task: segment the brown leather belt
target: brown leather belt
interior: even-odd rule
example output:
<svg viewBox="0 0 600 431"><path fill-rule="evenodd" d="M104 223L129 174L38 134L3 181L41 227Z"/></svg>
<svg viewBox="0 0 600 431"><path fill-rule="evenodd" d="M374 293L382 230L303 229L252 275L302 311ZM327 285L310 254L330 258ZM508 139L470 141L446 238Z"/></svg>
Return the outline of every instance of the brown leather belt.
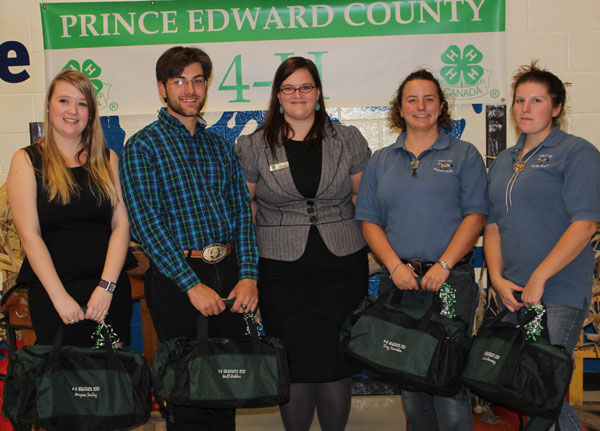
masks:
<svg viewBox="0 0 600 431"><path fill-rule="evenodd" d="M418 276L424 276L431 267L437 263L432 261L424 261L413 259L401 259L404 264L411 267ZM466 255L458 262L452 267L455 268L460 265L471 263L473 256L472 251Z"/></svg>
<svg viewBox="0 0 600 431"><path fill-rule="evenodd" d="M412 268L415 273L420 277L425 275L427 272L436 262L416 260L417 259L401 259L404 264Z"/></svg>
<svg viewBox="0 0 600 431"><path fill-rule="evenodd" d="M210 264L214 264L219 262L231 253L232 249L232 244L229 242L225 244L219 243L215 243L208 245L202 250L185 250L184 253L186 257L193 258L201 258L205 262Z"/></svg>

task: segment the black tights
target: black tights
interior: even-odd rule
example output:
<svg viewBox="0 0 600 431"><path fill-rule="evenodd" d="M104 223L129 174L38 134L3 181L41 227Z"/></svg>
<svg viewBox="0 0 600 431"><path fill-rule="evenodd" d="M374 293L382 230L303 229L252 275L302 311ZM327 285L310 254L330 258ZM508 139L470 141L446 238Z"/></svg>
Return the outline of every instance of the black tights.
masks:
<svg viewBox="0 0 600 431"><path fill-rule="evenodd" d="M313 420L315 408L316 408L320 426L322 431L343 431L347 423L351 404L351 377L336 381L324 383L292 383L290 391L290 401L280 407L280 412L283 422L286 431L308 431Z"/></svg>

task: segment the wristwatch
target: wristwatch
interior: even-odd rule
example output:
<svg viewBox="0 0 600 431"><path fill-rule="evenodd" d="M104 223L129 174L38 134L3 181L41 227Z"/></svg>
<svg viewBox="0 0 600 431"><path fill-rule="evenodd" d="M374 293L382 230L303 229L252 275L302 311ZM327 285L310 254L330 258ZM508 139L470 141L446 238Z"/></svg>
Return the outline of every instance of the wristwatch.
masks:
<svg viewBox="0 0 600 431"><path fill-rule="evenodd" d="M109 281L103 280L105 279L100 279L97 285L103 288L107 291L113 294L117 286L116 283Z"/></svg>
<svg viewBox="0 0 600 431"><path fill-rule="evenodd" d="M437 262L442 268L446 270L451 271L452 269L446 262L439 260Z"/></svg>

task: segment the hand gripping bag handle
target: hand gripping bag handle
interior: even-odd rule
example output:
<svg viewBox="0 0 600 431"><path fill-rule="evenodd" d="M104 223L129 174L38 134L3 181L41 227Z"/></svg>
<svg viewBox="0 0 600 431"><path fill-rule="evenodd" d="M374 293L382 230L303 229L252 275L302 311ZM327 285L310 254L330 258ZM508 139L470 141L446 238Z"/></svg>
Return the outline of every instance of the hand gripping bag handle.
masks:
<svg viewBox="0 0 600 431"><path fill-rule="evenodd" d="M395 302L401 304L401 299L405 292L393 286L390 289L382 293L373 305L373 308L380 311L383 311L386 305L390 305ZM425 312L420 320L419 318L418 329L422 331L428 326L434 313L441 308L441 300L438 292L435 292L431 304ZM420 285L420 278L417 278L417 281Z"/></svg>
<svg viewBox="0 0 600 431"><path fill-rule="evenodd" d="M199 314L197 321L197 335L198 343L197 350L203 355L208 355L208 347L209 337L208 332L209 318ZM253 347L256 354L260 354L260 340L258 330L255 324L248 324ZM224 301L227 311L233 306L235 299L229 299ZM241 315L240 318L244 319Z"/></svg>
<svg viewBox="0 0 600 431"><path fill-rule="evenodd" d="M527 310L524 315L520 308L517 312L517 321L518 319L517 327L522 328L527 324L534 320L537 314L535 310L531 309ZM500 322L509 311L507 308L505 308L490 320L485 323L484 322L484 326L491 327ZM550 342L549 334L547 326L547 315L546 311L542 317L542 329L540 335L542 337L549 342Z"/></svg>
<svg viewBox="0 0 600 431"><path fill-rule="evenodd" d="M60 357L60 350L63 345L63 340L64 332L66 325L61 322L56 333L53 346L46 364L56 363ZM103 337L108 341L104 343L104 349L108 352L108 356L112 362L113 361L118 362L118 360L111 342L109 341L110 339L107 327L102 327ZM88 307L82 307L82 311L85 313Z"/></svg>

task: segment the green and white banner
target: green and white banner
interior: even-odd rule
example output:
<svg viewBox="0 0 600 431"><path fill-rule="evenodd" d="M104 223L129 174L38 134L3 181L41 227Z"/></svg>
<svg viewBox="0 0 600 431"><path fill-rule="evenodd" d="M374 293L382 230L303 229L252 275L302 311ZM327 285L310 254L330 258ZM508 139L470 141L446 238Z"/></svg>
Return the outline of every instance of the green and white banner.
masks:
<svg viewBox="0 0 600 431"><path fill-rule="evenodd" d="M162 52L174 45L191 45L201 47L212 57L214 68L206 109L212 111L236 111L266 109L272 77L278 65L289 56L299 55L311 58L319 66L328 106L387 106L402 79L417 68L425 67L436 73L453 103L505 103L505 0L426 0L355 2L348 0L323 0L319 5L285 0L157 0L153 1L114 1L41 4L47 80L66 67L79 69L92 78L97 88L103 115L154 113L161 104L156 88L155 63Z"/></svg>

